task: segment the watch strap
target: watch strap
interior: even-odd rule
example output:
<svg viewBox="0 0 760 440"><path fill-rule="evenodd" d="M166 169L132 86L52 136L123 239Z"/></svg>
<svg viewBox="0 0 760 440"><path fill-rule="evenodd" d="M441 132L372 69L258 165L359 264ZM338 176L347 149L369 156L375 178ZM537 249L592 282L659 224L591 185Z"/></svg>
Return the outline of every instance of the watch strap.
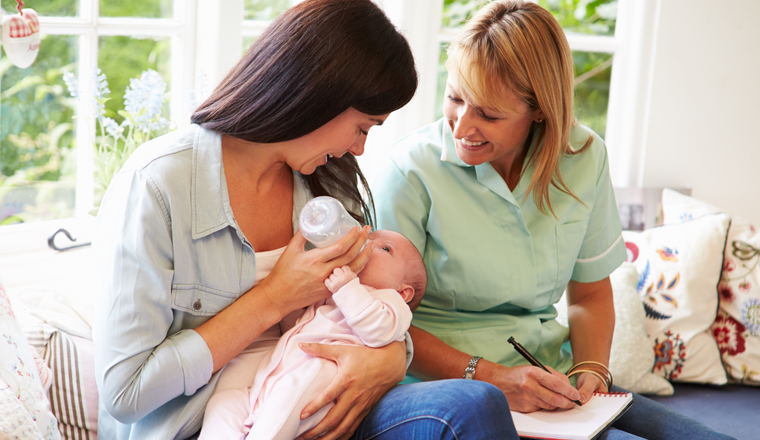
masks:
<svg viewBox="0 0 760 440"><path fill-rule="evenodd" d="M483 358L479 356L473 356L470 360L468 365L464 373L463 378L471 380L474 379L475 372L476 370L476 366L478 362L478 361Z"/></svg>

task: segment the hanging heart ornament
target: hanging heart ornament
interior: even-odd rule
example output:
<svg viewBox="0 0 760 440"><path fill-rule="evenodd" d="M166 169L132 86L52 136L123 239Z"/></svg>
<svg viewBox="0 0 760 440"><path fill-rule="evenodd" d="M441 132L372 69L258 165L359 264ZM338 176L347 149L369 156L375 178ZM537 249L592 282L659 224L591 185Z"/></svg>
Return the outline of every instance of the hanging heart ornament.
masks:
<svg viewBox="0 0 760 440"><path fill-rule="evenodd" d="M30 66L36 58L39 51L40 43L40 29L38 15L33 9L22 9L23 2L19 2L19 14L7 15L3 18L2 25L2 42L6 55L12 64L20 68L25 68Z"/></svg>

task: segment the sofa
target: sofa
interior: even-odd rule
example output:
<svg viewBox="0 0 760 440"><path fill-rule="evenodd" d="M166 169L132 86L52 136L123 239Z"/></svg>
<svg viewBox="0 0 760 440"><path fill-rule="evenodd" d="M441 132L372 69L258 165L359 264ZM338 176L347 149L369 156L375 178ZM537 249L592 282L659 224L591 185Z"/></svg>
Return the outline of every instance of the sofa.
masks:
<svg viewBox="0 0 760 440"><path fill-rule="evenodd" d="M758 267L760 235L749 222L720 209L674 191L665 190L662 195L662 224L639 232L625 231L624 238L629 254L628 261L611 275L616 311L616 324L610 363L616 384L649 397L679 412L697 419L716 430L740 439L760 439L760 432L754 426L760 403L760 272ZM66 260L69 268L57 271L55 280L0 288L0 323L14 321L22 335L15 338L16 347L28 346L29 351L17 357L26 368L26 394L16 393L27 407L40 434L36 438L55 439L57 431L63 439L97 439L97 392L94 382L91 324L96 294L91 275L96 264L90 246L60 253L50 261L57 266ZM0 379L18 373L10 363L0 361ZM566 322L566 306L562 300L558 305L560 322ZM58 424L55 432L49 427L52 419ZM0 395L0 412L6 409L2 404L4 396ZM0 421L0 439L6 426ZM24 414L16 409L20 421Z"/></svg>

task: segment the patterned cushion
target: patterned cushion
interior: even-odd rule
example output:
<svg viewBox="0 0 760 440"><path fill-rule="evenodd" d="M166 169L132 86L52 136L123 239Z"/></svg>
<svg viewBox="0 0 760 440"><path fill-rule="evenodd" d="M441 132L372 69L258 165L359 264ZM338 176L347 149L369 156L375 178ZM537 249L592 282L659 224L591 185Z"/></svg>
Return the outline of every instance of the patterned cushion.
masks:
<svg viewBox="0 0 760 440"><path fill-rule="evenodd" d="M666 225L652 228L640 233L624 231L624 236L629 253L629 260L635 264L639 274L638 291L645 309L647 318L646 328L655 353L654 373L674 381L725 384L727 379L717 344L712 336L711 326L716 318L718 307L718 284L722 268L723 254L730 218L727 214L714 214L677 225Z"/></svg>
<svg viewBox="0 0 760 440"><path fill-rule="evenodd" d="M37 349L53 372L49 396L53 413L58 421L58 427L65 440L97 440L98 397L94 372L94 345L92 340L74 336L46 323L41 323L25 328L26 336L30 344Z"/></svg>
<svg viewBox="0 0 760 440"><path fill-rule="evenodd" d="M646 315L637 291L638 275L636 268L631 264L625 263L610 275L610 279L613 290L615 313L615 323L609 367L613 375L615 384L625 389L642 394L668 395L673 394L673 386L661 376L652 373L652 367L655 361L654 353L646 332Z"/></svg>
<svg viewBox="0 0 760 440"><path fill-rule="evenodd" d="M651 370L654 363L654 354L646 332L646 319L644 310L636 290L638 277L635 267L631 264L624 264L609 275L613 292L615 311L615 326L612 343L609 367L613 375L615 384L630 391L642 394L671 395L673 391L672 385L666 380L659 376L653 374ZM555 306L558 312L557 321L564 326L568 327L566 294L561 299Z"/></svg>
<svg viewBox="0 0 760 440"><path fill-rule="evenodd" d="M0 438L5 439L19 439L40 440L44 439L37 426L27 410L11 389L10 386L0 379Z"/></svg>
<svg viewBox="0 0 760 440"><path fill-rule="evenodd" d="M719 291L720 295L720 310L716 319L712 326L712 332L718 343L724 364L731 381L760 386L760 234L749 221L736 215L732 215L732 222L729 230ZM664 220L666 224L677 224L687 220L709 214L725 211L694 198L666 189L662 200Z"/></svg>
<svg viewBox="0 0 760 440"><path fill-rule="evenodd" d="M36 424L38 429L46 440L56 440L61 438L55 419L52 413L36 368L35 358L15 317L6 291L0 280L0 377L10 388L12 392L22 403Z"/></svg>

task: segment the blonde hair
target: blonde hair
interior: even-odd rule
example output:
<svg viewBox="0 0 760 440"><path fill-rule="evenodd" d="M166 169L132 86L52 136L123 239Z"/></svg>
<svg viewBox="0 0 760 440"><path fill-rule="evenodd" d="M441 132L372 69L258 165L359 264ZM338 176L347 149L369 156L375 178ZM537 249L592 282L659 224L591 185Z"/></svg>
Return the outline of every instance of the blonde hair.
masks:
<svg viewBox="0 0 760 440"><path fill-rule="evenodd" d="M578 152L569 143L570 131L575 122L573 110L574 76L572 55L563 30L550 12L536 4L519 0L496 0L482 8L469 22L453 41L448 50L447 68L450 74L456 75L462 93L480 106L499 112L515 111L505 107L504 92L511 90L533 110L540 109L545 118L538 142L544 145L530 159L528 166L534 166L535 170L524 198L533 191L534 202L541 213L546 214L546 206L554 214L549 197L550 185L579 200L564 183L560 170L560 160L565 155L579 153L591 144L592 136Z"/></svg>

